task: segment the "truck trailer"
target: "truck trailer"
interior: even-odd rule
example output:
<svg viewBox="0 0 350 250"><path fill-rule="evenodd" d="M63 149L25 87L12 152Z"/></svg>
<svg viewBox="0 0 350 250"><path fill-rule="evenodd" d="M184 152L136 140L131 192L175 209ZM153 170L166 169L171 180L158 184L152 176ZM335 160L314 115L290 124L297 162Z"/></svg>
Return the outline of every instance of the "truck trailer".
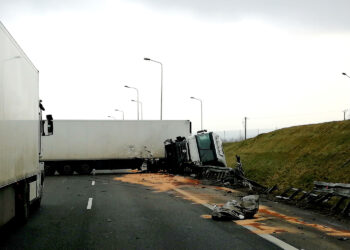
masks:
<svg viewBox="0 0 350 250"><path fill-rule="evenodd" d="M29 209L31 205L40 205L42 195L43 179L43 166L39 164L40 144L41 136L44 132L40 119L42 115L39 105L43 107L39 100L39 72L0 21L0 227L16 217L21 221L25 222L29 215Z"/></svg>
<svg viewBox="0 0 350 250"><path fill-rule="evenodd" d="M55 132L53 136L43 138L42 145L42 155L41 160L45 166L45 173L52 176L56 171L60 174L69 175L75 171L80 174L89 174L94 169L98 170L105 169L133 169L140 168L145 161L152 162L160 162L165 156L164 141L169 138L174 138L178 136L188 137L191 133L191 122L187 120L84 120L54 120Z"/></svg>

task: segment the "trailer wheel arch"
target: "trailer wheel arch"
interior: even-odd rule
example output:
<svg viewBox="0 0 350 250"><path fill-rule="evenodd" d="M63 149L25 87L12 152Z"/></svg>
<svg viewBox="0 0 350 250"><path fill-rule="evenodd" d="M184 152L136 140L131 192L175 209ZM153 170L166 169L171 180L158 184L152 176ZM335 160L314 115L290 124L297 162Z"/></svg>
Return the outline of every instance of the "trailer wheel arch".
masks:
<svg viewBox="0 0 350 250"><path fill-rule="evenodd" d="M87 175L91 173L93 168L91 164L84 162L79 164L74 168L77 173L83 175Z"/></svg>
<svg viewBox="0 0 350 250"><path fill-rule="evenodd" d="M30 212L29 191L29 186L28 182L25 180L18 183L16 183L15 192L15 215L16 219L20 224L24 224L28 221Z"/></svg>
<svg viewBox="0 0 350 250"><path fill-rule="evenodd" d="M63 164L60 165L62 166L57 167L57 171L58 171L60 175L72 175L74 171L73 166L71 164L67 163L63 163Z"/></svg>

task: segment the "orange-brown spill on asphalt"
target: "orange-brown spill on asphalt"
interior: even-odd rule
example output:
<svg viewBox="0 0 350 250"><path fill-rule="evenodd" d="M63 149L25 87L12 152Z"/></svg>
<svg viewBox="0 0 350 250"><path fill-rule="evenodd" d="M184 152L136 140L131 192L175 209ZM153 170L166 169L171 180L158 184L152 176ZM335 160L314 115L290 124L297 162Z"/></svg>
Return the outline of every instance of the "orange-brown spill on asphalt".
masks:
<svg viewBox="0 0 350 250"><path fill-rule="evenodd" d="M212 217L213 216L206 214L204 214L199 217L206 219L211 219Z"/></svg>
<svg viewBox="0 0 350 250"><path fill-rule="evenodd" d="M157 173L157 174L136 174L127 174L119 177L115 177L114 180L130 183L143 185L149 187L150 187L159 192L165 192L171 190L181 191L183 198L190 200L198 204L210 203L212 195L198 194L194 195L182 190L178 190L179 187L184 186L195 186L201 183L197 180L183 177ZM259 213L256 215L254 219L242 220L233 221L239 225L252 226L257 229L253 233L264 234L280 233L284 232L295 233L300 230L290 227L274 227L265 225L262 221L270 220L273 216L293 224L298 224L315 228L332 236L343 236L350 237L350 231L343 230L339 230L317 224L309 223L302 221L298 218L285 215L272 210L265 206L260 205ZM238 192L234 190L222 187L215 187L218 189L226 191ZM202 215L201 218L210 218L206 215Z"/></svg>
<svg viewBox="0 0 350 250"><path fill-rule="evenodd" d="M254 227L254 228L253 232L257 234L266 234L281 233L286 232L293 233L297 233L298 231L299 230L290 227L286 227L278 226L279 227L268 226L260 222L269 219L265 217L262 217L260 214L256 214L253 219L242 220L238 220L234 221L236 224L244 226L250 226Z"/></svg>
<svg viewBox="0 0 350 250"><path fill-rule="evenodd" d="M156 173L158 174L131 174L129 175L127 174L123 176L119 177L115 177L114 180L131 183L136 184L140 184L146 186L151 187L156 190L162 192L171 190L178 186L189 185L198 185L200 181L194 179L186 178L181 176L177 176L162 174Z"/></svg>
<svg viewBox="0 0 350 250"><path fill-rule="evenodd" d="M285 215L272 210L265 206L260 206L258 216L262 220L266 220L271 218L271 216L276 217L287 222L294 224L298 224L310 227L315 228L331 236L343 236L350 237L350 231L344 230L339 230L329 227L324 226L319 224L312 223L308 223L303 221L298 218L290 216Z"/></svg>
<svg viewBox="0 0 350 250"><path fill-rule="evenodd" d="M240 193L236 190L225 187L215 187L215 189L220 190L221 190L234 193Z"/></svg>

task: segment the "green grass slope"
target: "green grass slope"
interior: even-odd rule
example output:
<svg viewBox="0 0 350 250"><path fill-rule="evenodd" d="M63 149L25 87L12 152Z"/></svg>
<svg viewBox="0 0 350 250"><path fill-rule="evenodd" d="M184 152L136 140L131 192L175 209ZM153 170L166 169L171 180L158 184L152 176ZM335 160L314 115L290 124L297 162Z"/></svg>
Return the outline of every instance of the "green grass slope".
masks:
<svg viewBox="0 0 350 250"><path fill-rule="evenodd" d="M280 188L285 188L291 186L310 189L313 185L313 181L337 182L344 183L350 183L350 121L342 121L340 122L331 122L319 124L291 127L260 135L254 138L245 141L232 143L225 143L224 148L228 165L232 167L235 165L235 155L237 154L241 156L242 163L247 177L269 187L277 183Z"/></svg>

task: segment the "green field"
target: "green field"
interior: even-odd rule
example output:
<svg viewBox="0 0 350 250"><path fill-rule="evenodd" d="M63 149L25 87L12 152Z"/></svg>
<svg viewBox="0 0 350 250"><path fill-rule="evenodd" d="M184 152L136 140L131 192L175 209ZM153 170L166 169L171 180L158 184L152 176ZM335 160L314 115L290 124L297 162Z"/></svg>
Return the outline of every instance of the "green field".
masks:
<svg viewBox="0 0 350 250"><path fill-rule="evenodd" d="M350 121L344 121L291 127L260 135L254 138L244 141L224 144L224 148L228 165L232 167L235 166L235 154L240 155L244 170L247 177L269 187L277 183L280 188L285 188L290 186L311 189L314 181L350 183Z"/></svg>

